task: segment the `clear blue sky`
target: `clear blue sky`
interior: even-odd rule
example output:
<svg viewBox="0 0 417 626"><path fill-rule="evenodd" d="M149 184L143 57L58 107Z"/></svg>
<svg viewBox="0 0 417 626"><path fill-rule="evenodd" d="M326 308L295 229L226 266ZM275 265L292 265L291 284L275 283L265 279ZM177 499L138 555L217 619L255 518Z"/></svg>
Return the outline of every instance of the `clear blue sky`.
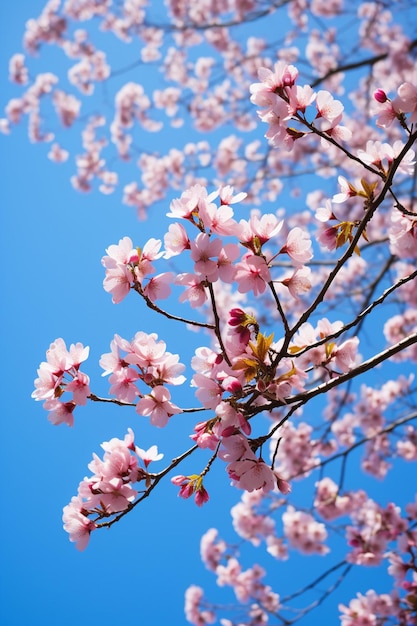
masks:
<svg viewBox="0 0 417 626"><path fill-rule="evenodd" d="M30 398L37 367L50 343L60 335L69 343L80 341L91 347L91 356L84 369L94 381L93 390L106 396L107 383L100 378L99 357L108 350L114 332L130 339L137 330L155 331L167 341L168 351L183 353L184 337L171 325L157 319L131 297L116 308L102 288L103 270L100 261L106 247L127 234L139 245L155 232L155 224L138 222L133 210L121 205L117 197L74 193L69 182L71 164L57 165L45 159L46 148L29 144L24 124L7 137L0 137L2 182L1 189L2 318L1 339L3 358L1 404L1 473L2 477L0 619L2 626L68 626L76 623L106 626L163 624L184 625L183 594L188 584L197 583L208 589L213 601L218 597L213 585L214 577L205 571L197 553L201 534L212 526L224 527L229 518L229 507L238 500L239 492L223 488L202 510L177 498L177 490L168 484L109 531L96 532L86 552L78 553L62 528L62 508L76 492L78 483L87 474L92 452L100 453L100 443L114 436L123 437L129 425L137 435L137 443L144 449L157 442L167 459L190 445L187 436L192 429L193 417L181 417L179 426L158 430L151 429L130 408L123 411L110 406L94 405L75 411L75 428L50 426L44 410ZM0 65L1 105L18 92L7 81L9 57L19 49L26 19L40 13L44 0L23 0L2 4L0 11ZM295 560L294 564L275 565L273 581L282 580L283 587L309 565L310 561ZM372 570L372 584L368 572L358 573L355 585L346 588L345 602L358 587L378 584L378 575ZM227 485L226 477L220 467L209 480ZM189 472L203 469L206 456L185 468ZM190 355L199 338L195 336L185 348ZM317 613L306 624L320 623ZM237 541L229 527L225 537ZM328 608L322 612L322 624L337 623L324 621ZM192 398L184 396L184 404L192 404ZM272 557L265 565L273 566Z"/></svg>

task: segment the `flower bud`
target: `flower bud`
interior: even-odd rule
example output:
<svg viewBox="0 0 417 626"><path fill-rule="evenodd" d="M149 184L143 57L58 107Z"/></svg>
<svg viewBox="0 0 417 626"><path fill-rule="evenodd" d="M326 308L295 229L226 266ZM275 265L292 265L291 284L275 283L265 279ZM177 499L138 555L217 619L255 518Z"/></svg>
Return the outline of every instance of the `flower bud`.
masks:
<svg viewBox="0 0 417 626"><path fill-rule="evenodd" d="M384 90L380 89L377 89L373 94L376 101L382 104L386 102L388 99L388 98Z"/></svg>

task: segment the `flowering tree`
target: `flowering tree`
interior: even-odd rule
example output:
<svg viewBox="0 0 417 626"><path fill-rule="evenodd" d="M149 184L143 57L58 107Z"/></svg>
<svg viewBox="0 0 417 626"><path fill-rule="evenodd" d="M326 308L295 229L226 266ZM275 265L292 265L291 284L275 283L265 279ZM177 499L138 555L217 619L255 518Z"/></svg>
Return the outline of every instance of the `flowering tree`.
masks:
<svg viewBox="0 0 417 626"><path fill-rule="evenodd" d="M61 337L51 344L38 371L33 398L42 401L51 423L74 426L74 417L87 402L106 402L132 410L158 428L173 428L183 412L197 414L191 446L182 441L176 457L161 470L154 469L163 458L156 445L141 449L133 431L102 444L103 456L94 455L87 476L64 511L63 521L70 538L81 551L98 530L120 523L148 496L158 497L158 485L165 479L200 507L217 494L209 475L215 464L224 464L226 481L239 490L241 501L231 510L236 535L280 561L299 553L308 557L343 551L342 559L286 598L264 581L265 569L258 564L244 570L237 547L227 544L213 528L201 538L201 559L220 585L233 588L241 612L231 614L205 599L202 588L192 585L186 592L185 616L191 624L289 624L303 619L359 566L387 569L392 585L381 595L371 589L339 608L341 624L417 624L417 501L412 493L390 495L388 504L380 503L371 488L355 489L349 481L361 471L384 481L394 463L417 460L417 402L412 368L417 358L417 229L415 143L417 136L416 34L413 3L352 2L292 1L167 2L150 6L141 1L50 0L40 16L26 23L25 51L41 59L47 44L61 50L68 63L67 77L35 70L37 61L18 53L10 60L10 77L22 91L8 103L0 127L5 134L28 117L29 140L48 144L48 158L58 162L74 158L73 187L82 192L123 193L123 203L136 208L139 218L170 218L160 238L134 242L129 236L110 244L103 259L104 287L116 305L128 297L166 319L166 324L197 332L199 344L190 363L169 351L169 340L139 329L132 339L115 335L99 363L110 380L109 398L98 396L84 366L90 349L77 342L68 348ZM116 67L102 48L107 37L127 44L130 60ZM192 383L189 406L179 406L174 388ZM156 153L151 133L166 132L167 152ZM181 474L181 463L192 458L194 474ZM317 593L314 602L296 603L312 589ZM140 66L144 83L131 79ZM81 141L79 149L70 150L74 136Z"/></svg>

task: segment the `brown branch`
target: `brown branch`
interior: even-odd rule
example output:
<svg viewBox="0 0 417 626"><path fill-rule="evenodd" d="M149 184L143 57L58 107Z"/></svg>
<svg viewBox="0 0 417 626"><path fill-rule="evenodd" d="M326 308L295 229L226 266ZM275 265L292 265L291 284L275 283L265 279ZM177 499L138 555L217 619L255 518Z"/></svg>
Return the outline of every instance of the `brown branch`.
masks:
<svg viewBox="0 0 417 626"><path fill-rule="evenodd" d="M417 269L408 276L404 277L388 288L375 300L359 313L355 319L348 323L342 326L339 330L332 333L312 344L300 350L296 355L299 356L310 350L320 346L326 343L330 340L338 338L347 331L356 326L361 324L366 316L370 314L374 308L383 303L386 298L397 289L399 288L411 280L414 280L417 276ZM389 259L388 266L391 264L391 259ZM384 272L386 271L384 267Z"/></svg>
<svg viewBox="0 0 417 626"><path fill-rule="evenodd" d="M213 330L216 328L214 325L208 323L191 320L172 314L164 310L159 307L144 293L140 284L135 282L132 288L143 298L147 306L154 311L164 316L169 319L179 321L183 323L192 325Z"/></svg>
<svg viewBox="0 0 417 626"><path fill-rule="evenodd" d="M125 510L119 513L112 519L106 522L97 523L97 528L110 527L117 522L127 514L141 502L148 497L160 481L170 472L186 458L198 449L198 445L194 445L172 461L171 464L159 473L152 476L153 482L139 498L128 506Z"/></svg>
<svg viewBox="0 0 417 626"><path fill-rule="evenodd" d="M417 419L417 411L402 418L400 418L379 431L363 438L351 445L345 450L335 454L334 455L323 460L315 468L322 468L332 462L340 458L345 458L355 449L380 436L391 432L397 428L407 423ZM311 467L309 470L302 470L296 477L303 475L307 471L311 471ZM294 478L295 476L290 477Z"/></svg>
<svg viewBox="0 0 417 626"><path fill-rule="evenodd" d="M113 398L106 398L100 397L95 394L91 393L88 397L88 399L95 402L112 403L121 406L128 406L132 407L137 406L133 403L130 403L126 402Z"/></svg>
<svg viewBox="0 0 417 626"><path fill-rule="evenodd" d="M323 300L333 281L345 263L353 254L362 235L377 209L381 204L385 198L392 184L394 176L404 157L417 138L417 131L410 135L408 140L398 156L393 162L382 190L376 200L372 202L364 217L358 226L351 242L346 251L337 262L334 268L330 273L318 295L308 309L302 315L293 328L290 334L285 337L281 353L286 353L289 344L292 337L295 333L316 309Z"/></svg>
<svg viewBox="0 0 417 626"><path fill-rule="evenodd" d="M208 282L208 287L210 295L213 314L215 322L214 329L215 334L219 343L220 348L223 356L227 364L231 367L231 362L229 357L227 353L222 339L220 327L220 319L217 310L215 299L214 291L212 283Z"/></svg>
<svg viewBox="0 0 417 626"><path fill-rule="evenodd" d="M265 411L271 411L278 408L290 405L294 405L298 408L304 405L313 398L327 392L331 389L359 376L387 360L411 346L417 343L417 332L414 332L400 341L360 364L348 372L339 375L317 386L312 389L287 398L283 401L277 400L267 405L263 405L256 407L251 407L251 417ZM278 427L276 427L265 437L269 438Z"/></svg>
<svg viewBox="0 0 417 626"><path fill-rule="evenodd" d="M314 88L316 87L329 78L339 73L346 72L368 66L372 66L379 62L387 59L389 55L389 51L375 56L338 66L329 70L328 72L311 83L311 87ZM417 40L415 39L410 42L409 49L410 53L417 45Z"/></svg>

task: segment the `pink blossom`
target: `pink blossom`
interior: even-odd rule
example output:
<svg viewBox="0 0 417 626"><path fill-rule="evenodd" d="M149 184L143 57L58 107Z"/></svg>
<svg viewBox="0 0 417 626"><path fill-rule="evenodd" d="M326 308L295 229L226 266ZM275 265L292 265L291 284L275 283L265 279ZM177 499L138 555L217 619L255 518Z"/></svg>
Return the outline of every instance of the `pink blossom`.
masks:
<svg viewBox="0 0 417 626"><path fill-rule="evenodd" d="M247 192L241 192L234 195L234 188L229 185L219 188L219 194L221 205L229 205L238 203L244 200L247 196Z"/></svg>
<svg viewBox="0 0 417 626"><path fill-rule="evenodd" d="M202 486L196 490L195 497L195 503L200 507L204 504L209 501L209 495L204 486Z"/></svg>
<svg viewBox="0 0 417 626"><path fill-rule="evenodd" d="M168 259L179 254L190 247L190 244L188 236L183 226L178 223L170 224L168 232L164 236L165 253L164 255L166 259Z"/></svg>
<svg viewBox="0 0 417 626"><path fill-rule="evenodd" d="M166 350L166 345L164 341L158 339L158 335L154 333L149 334L139 331L127 347L128 353L124 358L127 363L136 365L140 368L146 368L157 365L163 361Z"/></svg>
<svg viewBox="0 0 417 626"><path fill-rule="evenodd" d="M413 216L408 215L395 208L391 212L391 222L389 226L389 231L390 249L392 253L397 255L401 258L417 258L417 219Z"/></svg>
<svg viewBox="0 0 417 626"><path fill-rule="evenodd" d="M113 339L110 344L111 352L106 354L102 355L99 362L100 366L105 370L102 374L103 377L111 373L118 371L126 365L121 357L120 350L128 351L130 344L126 340L122 339L119 335L115 334Z"/></svg>
<svg viewBox="0 0 417 626"><path fill-rule="evenodd" d="M83 551L87 546L89 542L91 532L96 528L96 524L85 515L83 511L83 504L80 496L73 496L70 504L64 507L63 514L64 530L69 533L71 542L75 542L78 550Z"/></svg>
<svg viewBox="0 0 417 626"><path fill-rule="evenodd" d="M216 408L216 414L220 419L220 424L216 428L223 438L236 433L237 429L241 429L241 431L247 435L250 435L251 429L250 425L241 413L231 406L230 402L220 402ZM228 378L233 379L233 383L236 388L237 386L238 391L242 389L240 382L236 379L232 377ZM223 380L223 386L226 386Z"/></svg>
<svg viewBox="0 0 417 626"><path fill-rule="evenodd" d="M53 161L57 163L61 163L67 161L69 156L69 152L66 150L60 147L58 143L53 143L48 154L48 158L52 161Z"/></svg>
<svg viewBox="0 0 417 626"><path fill-rule="evenodd" d="M15 54L10 58L9 65L9 80L18 84L22 85L28 83L28 70L25 64L25 56L22 54Z"/></svg>
<svg viewBox="0 0 417 626"><path fill-rule="evenodd" d="M405 82L400 85L397 91L397 96L394 100L392 104L394 109L399 112L406 113L412 113L408 121L412 123L417 122L417 87L409 82Z"/></svg>
<svg viewBox="0 0 417 626"><path fill-rule="evenodd" d="M179 362L179 355L170 353L166 351L161 361L153 365L149 365L147 375L147 382L150 383L149 377L152 376L152 385L156 382L174 385L180 385L184 383L186 379L182 374L185 369L185 365Z"/></svg>
<svg viewBox="0 0 417 626"><path fill-rule="evenodd" d="M316 521L310 514L303 511L298 511L292 506L288 506L286 512L282 515L282 519L284 527L284 532L291 546L296 549L305 554L325 554L330 550L324 543L327 538L327 532L324 524Z"/></svg>
<svg viewBox="0 0 417 626"><path fill-rule="evenodd" d="M197 184L184 191L179 199L175 199L171 202L170 207L171 211L167 215L168 217L181 218L193 221L193 214L197 216L200 206L204 206L210 202L206 189L200 185Z"/></svg>
<svg viewBox="0 0 417 626"><path fill-rule="evenodd" d="M200 448L204 449L209 448L207 449L215 450L217 446L219 441L219 437L213 432L212 426L210 422L198 422L194 428L194 433L190 437Z"/></svg>
<svg viewBox="0 0 417 626"><path fill-rule="evenodd" d="M396 110L395 110L392 102L388 100L382 104L378 109L378 113L376 123L376 125L382 128L386 128L390 127L393 121L398 118L398 114Z"/></svg>
<svg viewBox="0 0 417 626"><path fill-rule="evenodd" d="M35 389L31 396L37 400L45 400L43 407L50 412L48 419L54 424L66 423L72 427L74 422L72 413L76 405L84 405L90 393L89 382L89 377L79 369L82 362L88 358L89 348L80 343L70 345L69 351L63 339L58 337L50 346L46 354L47 361L41 363L38 372L38 377L35 381ZM72 393L72 398L69 402L59 400L66 391Z"/></svg>
<svg viewBox="0 0 417 626"><path fill-rule="evenodd" d="M111 385L109 392L122 402L132 403L136 402L139 391L135 383L139 378L139 374L132 368L128 367L124 367L118 370L117 370L110 376L109 381Z"/></svg>
<svg viewBox="0 0 417 626"><path fill-rule="evenodd" d="M129 237L125 237L117 244L110 245L106 250L107 256L102 257L102 263L105 268L112 269L120 264L125 265L129 263L133 257L137 256L137 251L133 249L132 241Z"/></svg>
<svg viewBox="0 0 417 626"><path fill-rule="evenodd" d="M228 243L221 249L218 258L217 263L220 281L221 280L224 282L229 283L233 282L235 278L235 267L234 263L240 254L240 250L238 245L233 243Z"/></svg>
<svg viewBox="0 0 417 626"><path fill-rule="evenodd" d="M56 89L53 95L53 102L57 113L63 126L67 128L73 124L79 115L81 107L81 101L76 98L72 95L64 92L64 91Z"/></svg>
<svg viewBox="0 0 417 626"><path fill-rule="evenodd" d="M291 114L289 106L283 99L276 99L271 108L264 113L258 114L264 123L265 121L270 126L264 136L269 139L272 146L276 147L283 144L288 150L291 149L291 145L287 145L288 136L286 123L291 119Z"/></svg>
<svg viewBox="0 0 417 626"><path fill-rule="evenodd" d="M262 107L272 107L276 97L276 93L282 90L286 87L290 87L294 85L298 77L298 70L293 65L289 65L283 61L277 61L274 66L274 71L264 67L259 68L258 72L258 76L261 82L250 85L251 97L251 102Z"/></svg>
<svg viewBox="0 0 417 626"><path fill-rule="evenodd" d="M211 257L218 257L222 248L222 241L219 239L214 239L205 233L199 233L194 241L190 241L191 253L191 257L194 262L194 269L195 273L204 277L211 282L215 282L218 278L218 268L217 261L212 259Z"/></svg>
<svg viewBox="0 0 417 626"><path fill-rule="evenodd" d="M358 337L352 337L333 349L331 355L331 357L339 371L343 373L347 372L354 368L358 363L358 349L359 341Z"/></svg>
<svg viewBox="0 0 417 626"><path fill-rule="evenodd" d="M226 462L229 463L242 459L243 457L247 458L256 459L256 455L251 451L246 437L241 434L237 434L224 438L222 441L222 447L219 451L219 457Z"/></svg>
<svg viewBox="0 0 417 626"><path fill-rule="evenodd" d="M189 476L179 475L170 479L172 483L180 487L179 496L187 499L193 495L194 495L194 500L197 506L201 506L209 500L209 495L205 488L204 488L202 476L193 474Z"/></svg>
<svg viewBox="0 0 417 626"><path fill-rule="evenodd" d="M37 370L38 378L34 380L35 389L32 393L32 397L36 400L44 400L50 398L54 398L55 392L60 386L64 376L54 374L54 369L47 362L42 362L39 369Z"/></svg>
<svg viewBox="0 0 417 626"><path fill-rule="evenodd" d="M67 349L65 342L62 338L57 338L50 346L46 353L47 363L52 367L55 374L60 375L68 370L72 367L73 363L70 354Z"/></svg>
<svg viewBox="0 0 417 626"><path fill-rule="evenodd" d="M310 279L311 271L309 267L303 266L304 267L297 268L291 276L280 281L284 285L288 288L289 293L297 300L300 296L309 292L311 288L311 283Z"/></svg>
<svg viewBox="0 0 417 626"><path fill-rule="evenodd" d="M175 281L176 284L187 286L187 289L183 292L179 298L181 302L188 301L191 307L195 308L203 305L207 298L207 294L204 280L192 273L184 273L178 275Z"/></svg>
<svg viewBox="0 0 417 626"><path fill-rule="evenodd" d="M244 256L240 262L236 264L236 270L235 279L238 284L238 291L242 293L246 293L249 291L253 291L254 295L257 296L265 292L267 283L271 281L271 277L269 269L265 260L263 257L253 255L249 253Z"/></svg>
<svg viewBox="0 0 417 626"><path fill-rule="evenodd" d="M212 611L204 610L200 608L200 604L203 598L203 591L200 587L193 585L186 590L185 599L185 614L187 621L196 626L202 626L216 622L216 617Z"/></svg>
<svg viewBox="0 0 417 626"><path fill-rule="evenodd" d="M142 251L141 256L141 261L152 261L162 257L164 253L160 251L162 243L160 239L150 238L145 244Z"/></svg>
<svg viewBox="0 0 417 626"><path fill-rule="evenodd" d="M87 359L89 355L89 346L85 347L80 341L75 344L70 344L69 354L71 366L77 369L80 367L81 363Z"/></svg>
<svg viewBox="0 0 417 626"><path fill-rule="evenodd" d="M138 457L142 459L146 468L148 467L150 463L160 460L164 457L164 454L158 453L158 449L156 445L152 445L151 447L146 450L136 447L135 450Z"/></svg>
<svg viewBox="0 0 417 626"><path fill-rule="evenodd" d="M238 334L239 342L246 346L251 338L251 332L249 328L251 322L254 326L256 323L256 319L246 314L241 308L235 308L229 311L229 318L228 323L233 329L233 335Z"/></svg>
<svg viewBox="0 0 417 626"><path fill-rule="evenodd" d="M378 596L374 590L368 590L365 596L358 592L357 597L351 600L348 607L339 603L339 609L341 612L341 626L375 626L381 621L380 617L385 621L385 617L389 618L392 614L393 606L393 600L389 595L385 594ZM385 603L385 609L380 616L378 608L382 607L381 599Z"/></svg>
<svg viewBox="0 0 417 626"><path fill-rule="evenodd" d="M170 401L171 396L169 391L161 385L159 385L153 388L152 393L147 395L140 399L136 406L136 411L144 416L150 416L151 424L159 427L163 427L167 424L170 417L182 410Z"/></svg>
<svg viewBox="0 0 417 626"><path fill-rule="evenodd" d="M207 408L215 409L221 399L223 393L223 389L218 381L200 373L195 373L192 380L192 386L197 388L196 395L202 404Z"/></svg>
<svg viewBox="0 0 417 626"><path fill-rule="evenodd" d="M319 453L315 444L312 427L304 421L295 426L290 423L287 424L278 448L277 461L275 465L275 470L279 476L287 479L291 476L305 475L309 475L314 467L319 463ZM276 441L271 441L271 453L275 452Z"/></svg>
<svg viewBox="0 0 417 626"><path fill-rule="evenodd" d="M106 250L107 256L102 257L102 263L106 270L106 275L103 284L104 289L112 294L112 301L115 303L120 303L128 293L133 279L132 268L130 264L137 259L137 251L133 249L132 241L128 236L120 240L118 245L112 245Z"/></svg>
<svg viewBox="0 0 417 626"><path fill-rule="evenodd" d="M233 521L233 526L238 535L244 539L251 542L255 546L259 546L262 538L266 538L273 535L275 530L275 523L272 516L258 513L258 508L261 504L263 495L261 489L250 492L245 491L242 495L240 502L230 509Z"/></svg>
<svg viewBox="0 0 417 626"><path fill-rule="evenodd" d="M261 459L250 459L244 458L233 462L228 465L227 470L229 475L239 488L244 489L249 492L259 489L266 493L274 489L276 485L276 479L270 467Z"/></svg>
<svg viewBox="0 0 417 626"><path fill-rule="evenodd" d="M320 231L317 239L321 246L325 249L329 250L329 251L337 249L338 239L338 226L331 226Z"/></svg>
<svg viewBox="0 0 417 626"><path fill-rule="evenodd" d="M283 253L287 253L295 263L302 265L310 260L313 255L311 250L312 244L308 233L298 227L294 227L288 234L286 243L280 252Z"/></svg>
<svg viewBox="0 0 417 626"><path fill-rule="evenodd" d="M293 114L300 110L303 114L306 111L307 107L311 105L316 99L316 95L313 90L311 86L305 85L302 87L294 84L291 88L287 89L287 92L289 97L290 113Z"/></svg>
<svg viewBox="0 0 417 626"><path fill-rule="evenodd" d="M325 122L320 125L320 129L323 131L333 128L339 123L342 117L342 113L344 109L343 104L339 101L334 99L330 92L321 89L317 94L316 101L317 111L317 119L325 120Z"/></svg>
<svg viewBox="0 0 417 626"><path fill-rule="evenodd" d="M216 207L215 203L202 203L199 208L199 216L206 230L221 235L232 235L236 233L237 224L233 217L234 213L232 208L229 205L229 203L222 203L220 207Z"/></svg>
<svg viewBox="0 0 417 626"><path fill-rule="evenodd" d="M77 405L85 405L90 394L90 389L89 385L90 379L85 373L78 371L71 382L66 385L65 391L73 393L73 402Z"/></svg>
<svg viewBox="0 0 417 626"><path fill-rule="evenodd" d="M66 402L62 402L57 399L53 398L53 399L46 400L43 406L48 412L49 410L48 419L51 423L55 425L64 424L64 423L73 428L74 422L73 412L76 406L76 403L72 401Z"/></svg>
<svg viewBox="0 0 417 626"><path fill-rule="evenodd" d="M347 514L356 506L361 503L357 497L352 496L351 494L341 495L337 484L329 477L325 477L316 483L316 492L314 504L315 509L324 520L332 520Z"/></svg>
<svg viewBox="0 0 417 626"><path fill-rule="evenodd" d="M223 555L227 548L226 543L221 540L217 540L218 532L216 529L212 528L205 532L200 541L200 552L202 560L208 570L214 571L219 564Z"/></svg>
<svg viewBox="0 0 417 626"><path fill-rule="evenodd" d="M264 214L260 216L256 213L252 213L249 222L245 220L241 220L239 223L239 239L244 246L250 249L255 253L259 252L259 248L279 233L283 226L283 221L278 219L275 214Z"/></svg>
<svg viewBox="0 0 417 626"><path fill-rule="evenodd" d="M164 299L168 298L171 293L171 288L170 286L173 282L174 278L174 274L171 272L165 272L152 277L146 285L143 290L144 294L153 302L157 300Z"/></svg>
<svg viewBox="0 0 417 626"><path fill-rule="evenodd" d="M353 185L350 184L343 176L339 176L338 181L341 191L340 193L333 196L332 198L332 202L337 203L343 203L349 198L357 195L357 192ZM329 209L330 211L330 206Z"/></svg>

